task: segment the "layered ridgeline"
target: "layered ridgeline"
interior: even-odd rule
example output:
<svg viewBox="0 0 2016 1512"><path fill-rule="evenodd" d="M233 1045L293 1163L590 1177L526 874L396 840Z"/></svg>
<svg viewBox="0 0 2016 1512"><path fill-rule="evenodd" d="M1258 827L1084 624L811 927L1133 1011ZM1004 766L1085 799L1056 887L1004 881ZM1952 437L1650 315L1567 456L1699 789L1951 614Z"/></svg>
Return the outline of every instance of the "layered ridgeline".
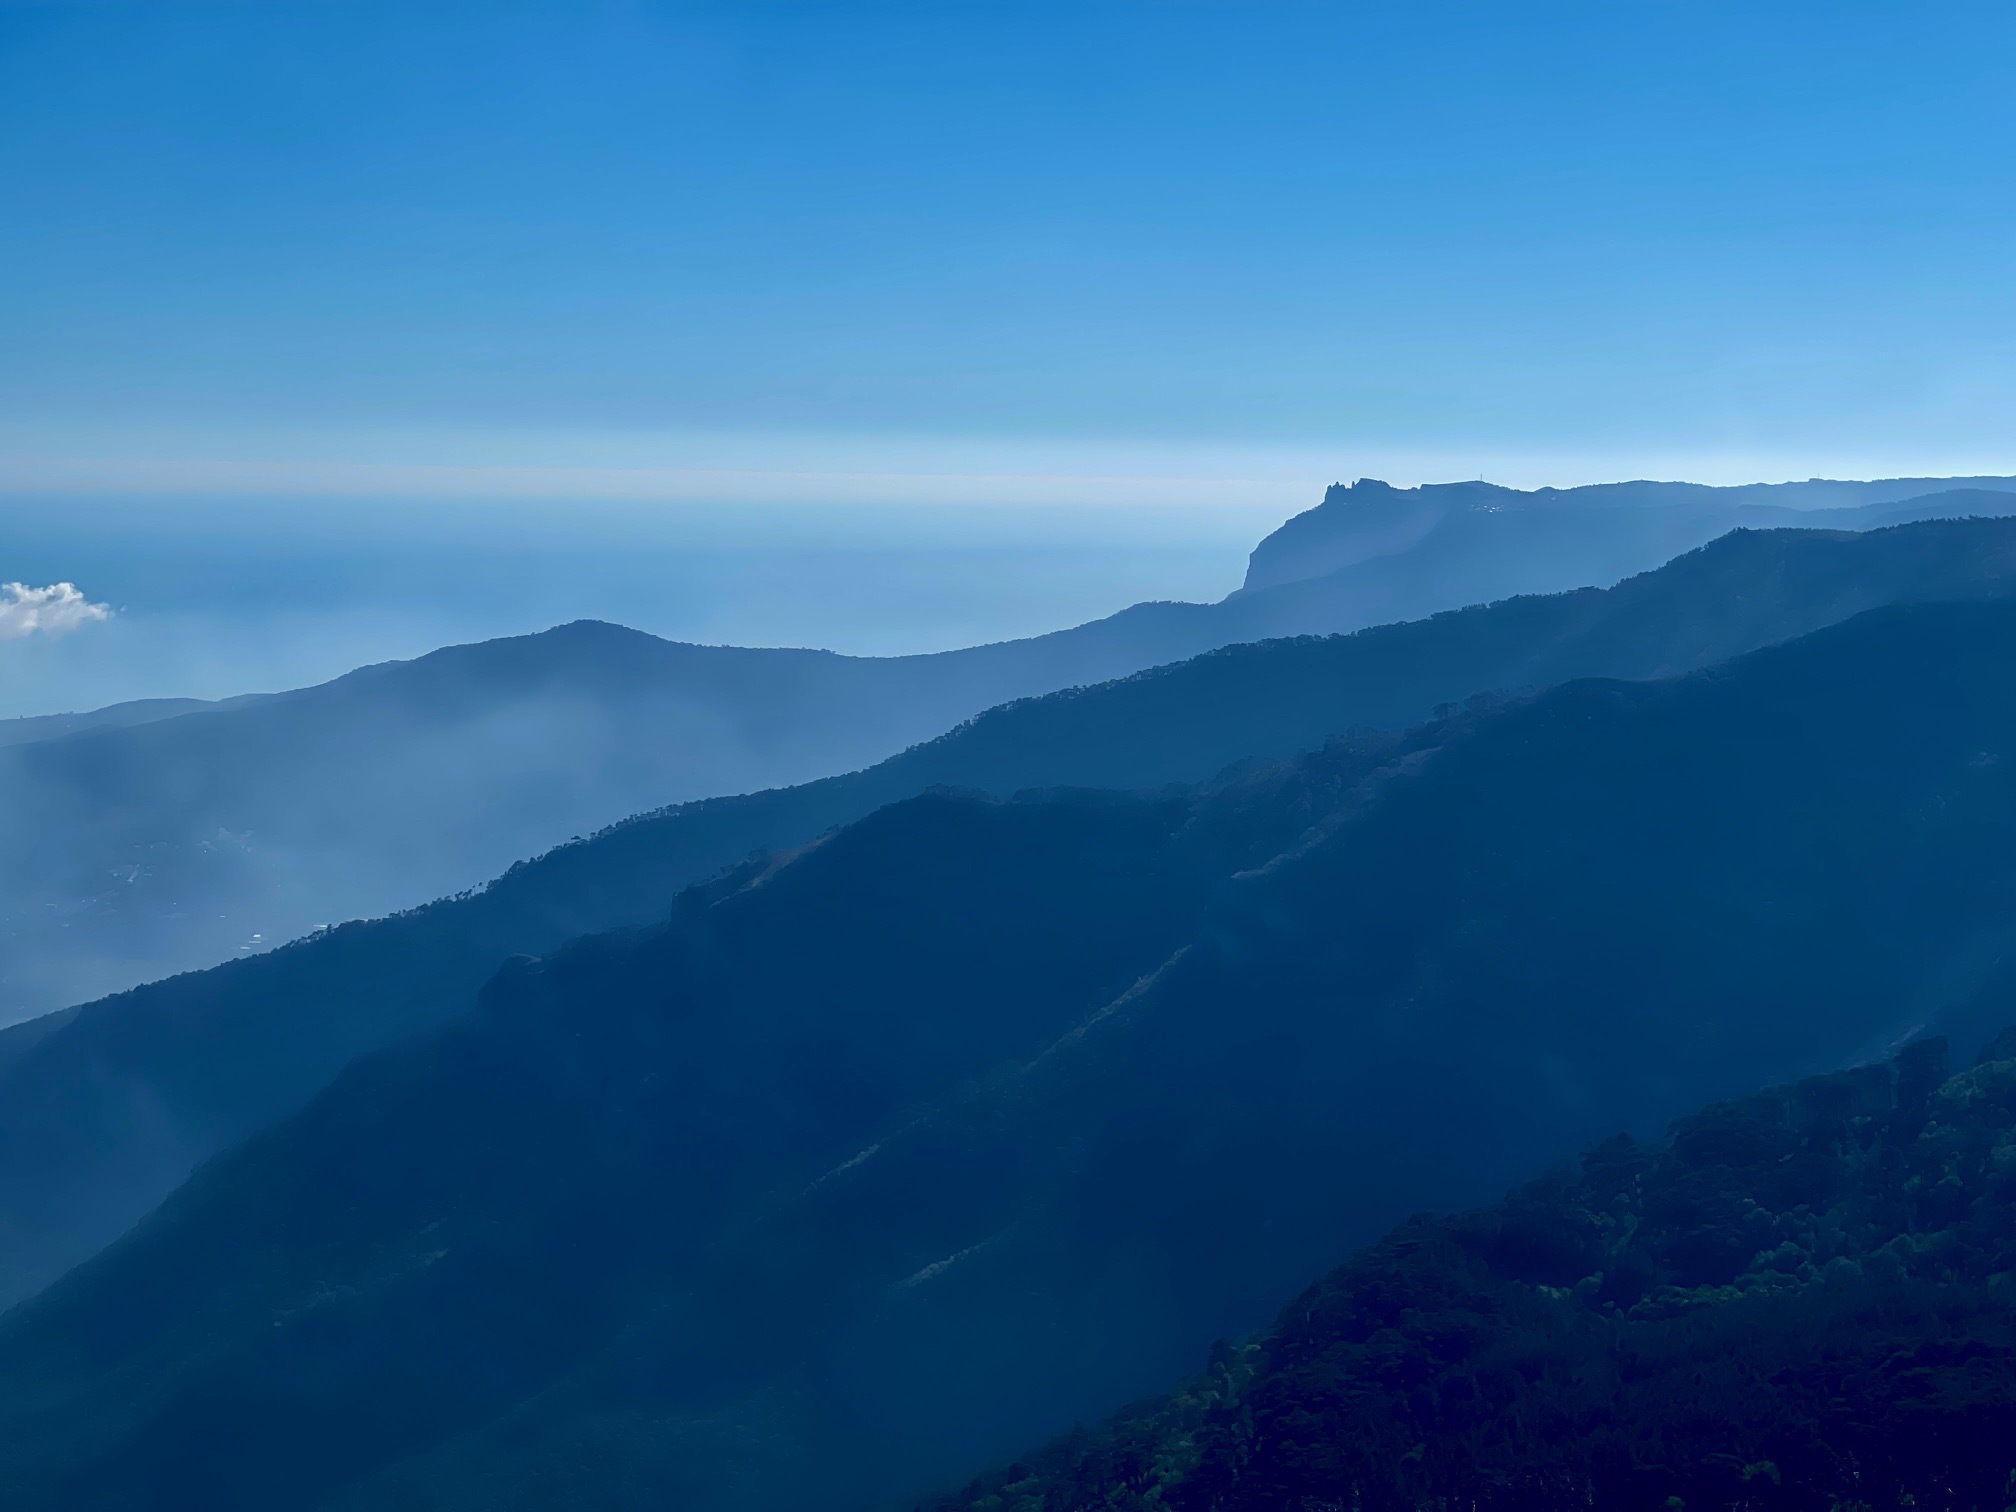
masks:
<svg viewBox="0 0 2016 1512"><path fill-rule="evenodd" d="M327 923L413 906L494 875L519 859L665 803L766 788L868 765L1002 700L1120 674L1236 638L1204 622L1162 644L1111 625L936 657L856 658L824 652L682 645L612 625L584 621L537 634L445 649L413 661L369 667L316 687L193 709L173 699L0 729L0 840L20 862L0 885L0 1022L278 944Z"/></svg>
<svg viewBox="0 0 2016 1512"><path fill-rule="evenodd" d="M130 1235L0 1321L0 1474L19 1508L777 1507L908 1495L1182 1377L1214 1338L1242 1336L1341 1252L1418 1207L1469 1204L1621 1127L1647 1133L1701 1102L1864 1058L1927 1028L1972 1036L2006 1013L2016 952L2016 601L1898 605L1673 681L1588 680L1351 742L1183 795L917 798L686 893L663 926L590 941L502 973L476 1013L359 1061L299 1113L212 1162Z"/></svg>
<svg viewBox="0 0 2016 1512"><path fill-rule="evenodd" d="M1961 1074L1946 1075L1944 1040L1917 1042L1899 1058L1724 1104L1684 1119L1656 1146L1619 1138L1591 1149L1572 1171L1524 1187L1498 1206L1451 1219L1411 1221L1307 1289L1256 1342L1214 1350L1207 1369L1183 1387L931 1503L932 1512L1257 1512L1324 1507L1544 1512L1568 1506L1651 1512L1687 1507L1757 1509L1919 1508L1979 1512L2006 1507L2016 1487L2016 1031L2006 1032Z"/></svg>
<svg viewBox="0 0 2016 1512"><path fill-rule="evenodd" d="M197 1163L299 1105L356 1055L467 1009L479 984L513 953L544 954L572 936L659 919L678 890L760 849L792 846L936 783L1009 793L1054 784L1139 788L1205 780L1239 759L1285 757L1343 730L1405 726L1478 692L1517 692L1581 676L1647 677L1687 670L1893 602L2004 593L2016 578L2016 521L1982 520L1909 526L1865 535L1782 531L1738 533L1615 589L1524 599L1346 636L1247 645L1105 685L1009 705L873 769L804 786L685 806L627 824L513 870L485 890L393 918L344 926L272 953L170 980L0 1033L0 1300L14 1301L110 1241L174 1187Z"/></svg>
<svg viewBox="0 0 2016 1512"><path fill-rule="evenodd" d="M1243 592L1257 594L1322 577L1328 594L1351 603L1371 622L1424 616L1447 606L1616 581L1735 528L1784 527L1866 529L1952 514L1953 510L1924 496L1933 492L1968 494L1970 513L2010 513L2012 479L1983 478L1945 481L1826 482L1729 487L1643 482L1523 491L1477 481L1399 489L1372 478L1330 487L1322 504L1288 521L1252 552Z"/></svg>
<svg viewBox="0 0 2016 1512"><path fill-rule="evenodd" d="M1855 501L1817 520L1859 528L1907 516L2006 513L2016 494L1979 489L1896 503L1938 485L1907 479L1878 484L1807 484L1738 491L1636 484L1556 495L1494 491L1488 504L1418 506L1448 516L1418 541L1394 536L1387 517L1441 491L1348 490L1286 526L1257 550L1247 588L1218 605L1150 604L1052 635L929 656L861 659L817 651L687 646L588 622L365 669L321 686L194 709L175 699L0 726L0 842L17 862L0 882L0 1022L264 948L332 921L381 914L465 887L568 838L662 804L799 782L873 763L1002 701L1112 678L1228 644L1282 635L1347 631L1513 593L1609 582L1746 521L1809 522L1800 508Z"/></svg>

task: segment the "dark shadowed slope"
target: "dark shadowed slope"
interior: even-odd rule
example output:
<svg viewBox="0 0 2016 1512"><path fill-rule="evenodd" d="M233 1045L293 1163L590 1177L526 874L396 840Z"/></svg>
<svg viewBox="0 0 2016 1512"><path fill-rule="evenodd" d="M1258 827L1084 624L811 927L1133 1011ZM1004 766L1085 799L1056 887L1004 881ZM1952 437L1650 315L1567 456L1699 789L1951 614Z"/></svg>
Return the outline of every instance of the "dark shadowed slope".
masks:
<svg viewBox="0 0 2016 1512"><path fill-rule="evenodd" d="M1208 1370L1188 1385L932 1503L933 1512L1270 1512L1286 1507L1343 1506L1385 1512L1449 1505L1489 1512L1549 1512L1565 1506L1660 1512L1679 1506L1818 1512L1854 1507L1990 1512L2009 1503L2016 1425L2016 1179L2016 1030L1948 1079L1940 1040L1917 1043L1897 1061L1817 1078L1687 1117L1656 1147L1618 1138L1589 1150L1576 1170L1531 1184L1487 1211L1405 1224L1300 1295L1257 1342L1214 1350Z"/></svg>
<svg viewBox="0 0 2016 1512"><path fill-rule="evenodd" d="M1899 606L1669 683L1586 682L1249 774L1184 802L1074 798L1005 806L944 797L901 805L804 853L689 894L665 931L580 945L545 967L507 971L474 1017L359 1063L301 1114L211 1165L127 1239L11 1315L0 1331L0 1456L22 1507L344 1507L755 1506L902 1494L1173 1379L1216 1336L1241 1333L1339 1252L1420 1205L1470 1202L1620 1126L1649 1132L1690 1106L1872 1053L1926 1025L1964 1029L2005 1010L2016 943L2016 603ZM989 861L984 835L1054 837Z"/></svg>
<svg viewBox="0 0 2016 1512"><path fill-rule="evenodd" d="M1137 787L1202 780L1241 758L1286 756L1349 728L1402 726L1481 690L1517 691L1584 675L1649 676L1690 669L1896 600L2001 593L2016 574L2016 521L1923 524L1869 535L1759 531L1735 535L1616 589L1515 601L1349 636L1244 646L1095 688L1012 704L871 770L785 790L695 804L632 822L513 870L484 891L389 919L344 926L307 942L93 1003L64 1020L0 1032L0 1298L18 1298L114 1238L206 1157L302 1103L354 1056L466 1008L479 983L511 953L543 954L576 934L654 920L681 888L762 848L790 846L938 782L1004 793L1056 784Z"/></svg>
<svg viewBox="0 0 2016 1512"><path fill-rule="evenodd" d="M1256 551L1254 586L1218 604L1149 604L1051 635L933 655L883 659L676 644L609 625L582 623L365 669L316 688L220 704L174 718L158 705L131 705L0 730L0 843L18 862L0 882L0 1022L264 948L331 921L383 913L467 886L522 858L646 808L810 780L878 761L1002 701L1110 679L1239 641L1349 631L1515 594L1608 583L1744 523L1817 522L1764 499L1898 498L1931 485L1916 481L1727 490L1636 483L1534 496L1469 484L1380 496L1433 504L1434 529L1413 545L1328 572L1340 531L1364 547L1360 517L1384 518L1364 484L1285 526ZM1908 508L1948 515L2001 512L2016 495L1979 491L1936 495ZM1886 518L1865 509L1827 512L1825 523L1861 528Z"/></svg>
<svg viewBox="0 0 2016 1512"><path fill-rule="evenodd" d="M379 1214L394 1208L432 1225L448 1187L472 1179L488 1193L468 1209L474 1225L431 1228L442 1253L422 1268L436 1300L419 1299L402 1352L415 1368L449 1367L430 1387L451 1424L512 1400L606 1334L632 1295L694 1259L750 1197L815 1174L915 1104L1033 1050L1153 966L1195 928L1213 880L1254 852L1237 834L1187 825L1188 802L1096 796L1017 805L943 794L905 801L782 861L753 863L683 898L670 923L642 936L591 939L542 965L519 965L477 1018L416 1049L407 1088L440 1073L456 1084L395 1109L375 1092L310 1138L331 1160L305 1184L282 1172L303 1145L284 1132L254 1146L293 1196L238 1233L236 1280L156 1269L155 1304L109 1311L79 1344L87 1354L190 1338L174 1293L225 1281L226 1311L194 1326L224 1336L282 1302L265 1267L309 1224L343 1259L368 1264ZM374 1427L357 1418L334 1460L273 1417L231 1429L268 1442L278 1460L261 1488L162 1481L166 1503L216 1494L216 1506L285 1504L298 1472L399 1446L412 1435L401 1407ZM377 1172L350 1157L389 1135L413 1152L403 1174ZM509 1131L471 1117L494 1091L518 1105ZM566 998L569 1048L555 1057L546 1008ZM470 1314L469 1305L538 1313L530 1328ZM489 1357L476 1396L458 1364L469 1347ZM108 1464L107 1505L132 1495Z"/></svg>

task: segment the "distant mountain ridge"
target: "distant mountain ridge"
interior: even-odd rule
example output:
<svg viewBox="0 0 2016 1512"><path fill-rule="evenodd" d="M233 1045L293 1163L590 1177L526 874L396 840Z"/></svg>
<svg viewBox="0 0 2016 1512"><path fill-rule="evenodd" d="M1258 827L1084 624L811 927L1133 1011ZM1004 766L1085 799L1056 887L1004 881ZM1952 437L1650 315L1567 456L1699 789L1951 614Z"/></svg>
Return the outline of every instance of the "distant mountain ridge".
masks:
<svg viewBox="0 0 2016 1512"><path fill-rule="evenodd" d="M1517 594L1613 582L1748 521L1819 521L1725 498L1808 498L1816 484L1729 491L1631 484L1541 496L1460 484L1388 495L1437 501L1434 529L1409 547L1325 572L1337 522L1379 514L1356 490L1290 522L1257 549L1254 562L1286 580L1252 585L1218 604L1145 604L1051 635L924 656L867 659L808 650L689 646L590 621L363 669L320 686L182 711L173 700L0 727L0 841L20 862L0 884L0 1016L22 1016L273 945L329 922L384 913L464 888L554 844L663 804L796 783L869 765L1004 701L1096 683L1235 643L1289 635L1339 633ZM2016 494L1974 489L1827 519L1857 529L1908 514L1990 514L2016 508ZM1920 484L1826 485L1830 497L1889 497ZM1713 506L1666 501L1713 494Z"/></svg>
<svg viewBox="0 0 2016 1512"><path fill-rule="evenodd" d="M577 935L658 920L681 889L760 850L789 848L936 784L998 793L1060 785L1147 788L1205 780L1237 761L1291 756L1347 729L1404 727L1474 694L1519 692L1582 676L1645 677L1684 672L1899 601L1997 596L2016 586L2016 520L1916 524L1872 534L1791 531L1741 532L1614 589L1526 599L1348 635L1242 645L1101 686L1012 703L866 771L788 789L696 803L635 820L511 870L485 890L392 918L345 926L278 951L158 983L0 1034L0 1300L21 1297L113 1239L207 1158L299 1106L355 1056L465 1011L480 984L511 954L544 954Z"/></svg>
<svg viewBox="0 0 2016 1512"><path fill-rule="evenodd" d="M934 657L872 659L808 650L689 646L592 621L362 669L316 687L193 708L170 700L34 721L0 733L0 839L23 863L0 889L0 1009L19 1015L290 939L323 923L386 912L464 887L566 839L667 802L758 789L863 766L1005 699L1134 670L1176 641L1181 655L1218 642L1209 629L1158 620Z"/></svg>
<svg viewBox="0 0 2016 1512"><path fill-rule="evenodd" d="M1420 1206L1470 1203L1622 1126L1646 1133L1703 1102L1868 1057L1926 1030L1985 1038L2016 988L2016 685L2016 600L1897 604L1669 681L1581 680L1251 771L1188 793L913 797L791 854L757 859L684 895L668 921L502 971L476 1012L356 1063L302 1111L206 1167L127 1238L0 1322L0 1467L20 1507L536 1508L566 1497L603 1507L766 1508L896 1497L1174 1378L1216 1337L1243 1333L1338 1253Z"/></svg>
<svg viewBox="0 0 2016 1512"><path fill-rule="evenodd" d="M1390 596L1382 609L1401 619L1452 605L1616 581L1735 528L1779 527L1865 529L1927 517L1915 507L1935 494L1971 513L2000 514L2016 509L2016 478L1985 478L1712 486L1646 481L1524 491L1478 481L1399 489L1374 478L1329 487L1322 504L1287 521L1255 547L1241 592L1250 593L1339 574L1333 592ZM1381 584L1363 568L1375 563L1405 586Z"/></svg>
<svg viewBox="0 0 2016 1512"><path fill-rule="evenodd" d="M215 712L253 702L268 695L251 694L227 699L164 698L133 700L86 712L17 717L0 721L0 747L61 738L94 729L124 728L193 713Z"/></svg>

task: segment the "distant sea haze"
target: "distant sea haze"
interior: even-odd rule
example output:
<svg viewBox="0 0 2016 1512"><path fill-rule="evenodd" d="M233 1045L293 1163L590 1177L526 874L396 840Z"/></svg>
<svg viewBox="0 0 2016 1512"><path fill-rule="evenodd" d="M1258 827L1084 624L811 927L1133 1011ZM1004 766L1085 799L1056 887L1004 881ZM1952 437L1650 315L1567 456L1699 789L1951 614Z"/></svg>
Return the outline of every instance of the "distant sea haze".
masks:
<svg viewBox="0 0 2016 1512"><path fill-rule="evenodd" d="M1143 599L1215 600L1238 586L1252 542L1283 517L1244 510L870 507L672 506L650 511L557 506L361 502L345 508L300 499L214 503L16 498L0 501L8 541L0 581L71 582L113 616L72 633L0 644L0 718L87 709L138 697L220 697L313 684L365 664L591 617L706 644L817 647L864 655L906 654L1022 637L1099 617Z"/></svg>
<svg viewBox="0 0 2016 1512"><path fill-rule="evenodd" d="M73 621L71 634L26 636L0 644L0 718L82 710L133 698L230 696L317 683L361 665L591 617L699 644L818 647L857 655L901 655L1038 635L1150 601L1214 602L1240 586L1271 582L1283 557L1308 559L1287 576L1364 563L1365 624L1505 594L1615 581L1736 524L1795 523L1795 510L1865 508L1958 486L1995 489L2011 480L1990 478L1709 488L1629 484L1518 493L1470 483L1420 489L1340 488L1263 546L1248 577L1248 551L1320 487L1256 486L1249 504L992 508L979 505L666 505L386 500L11 497L0 501L7 546L0 582L68 584L110 616ZM1476 515L1508 511L1526 518L1494 524Z"/></svg>

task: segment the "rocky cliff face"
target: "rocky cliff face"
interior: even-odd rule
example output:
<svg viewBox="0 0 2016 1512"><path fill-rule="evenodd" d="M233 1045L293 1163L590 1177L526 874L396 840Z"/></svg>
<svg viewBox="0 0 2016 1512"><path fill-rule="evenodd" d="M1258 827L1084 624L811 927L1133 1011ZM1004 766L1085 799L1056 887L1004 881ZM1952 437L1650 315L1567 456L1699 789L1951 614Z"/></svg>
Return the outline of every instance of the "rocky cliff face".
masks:
<svg viewBox="0 0 2016 1512"><path fill-rule="evenodd" d="M1254 549L1242 593L1369 568L1391 594L1396 579L1406 585L1394 619L1510 595L1613 582L1739 526L1801 525L1857 530L1929 515L1898 507L1945 495L1949 513L2005 513L2016 478L1798 482L1730 487L1644 481L1524 491L1479 481L1397 488L1376 478L1330 486L1321 505L1289 520ZM1340 579L1336 590L1348 594L1355 586Z"/></svg>

